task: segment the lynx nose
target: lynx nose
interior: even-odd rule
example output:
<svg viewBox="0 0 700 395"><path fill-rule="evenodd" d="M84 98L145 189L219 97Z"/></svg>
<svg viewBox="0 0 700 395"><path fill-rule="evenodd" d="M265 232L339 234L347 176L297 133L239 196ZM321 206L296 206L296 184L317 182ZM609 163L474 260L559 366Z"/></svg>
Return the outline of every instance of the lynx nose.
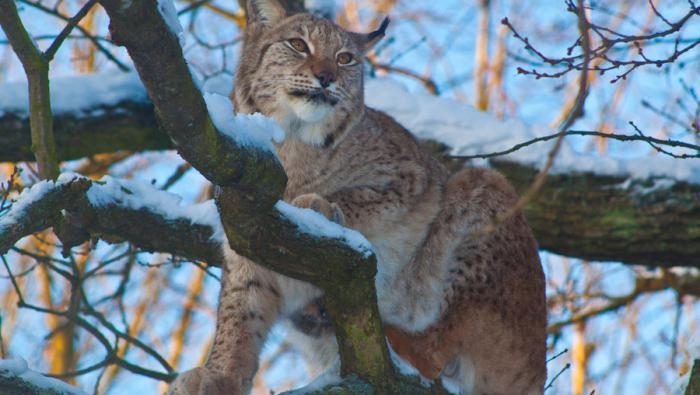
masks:
<svg viewBox="0 0 700 395"><path fill-rule="evenodd" d="M327 88L331 83L335 81L335 75L328 71L324 70L315 75L323 88Z"/></svg>

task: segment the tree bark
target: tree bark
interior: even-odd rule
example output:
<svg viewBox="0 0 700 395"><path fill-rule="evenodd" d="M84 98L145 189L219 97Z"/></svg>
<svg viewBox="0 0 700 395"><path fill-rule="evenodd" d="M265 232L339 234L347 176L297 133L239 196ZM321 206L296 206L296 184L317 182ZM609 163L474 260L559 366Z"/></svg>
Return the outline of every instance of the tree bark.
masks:
<svg viewBox="0 0 700 395"><path fill-rule="evenodd" d="M137 151L171 149L173 145L166 133L158 128L152 103L131 99L127 99L115 105L109 106L98 105L82 115L68 113L54 114L54 129L56 153L59 161L72 160L102 153L108 153L122 150ZM0 162L35 161L31 148L31 138L29 120L25 114L0 110L0 151Z"/></svg>
<svg viewBox="0 0 700 395"><path fill-rule="evenodd" d="M6 370L0 369L0 393L4 395L73 395L86 394L76 388L73 390L68 391L68 385L64 384L51 388L46 388L38 385L12 372Z"/></svg>
<svg viewBox="0 0 700 395"><path fill-rule="evenodd" d="M669 186L655 188L655 180L631 180L621 177L602 176L589 173L549 174L547 181L534 200L524 207L525 214L542 248L562 255L597 261L620 261L627 263L661 267L682 266L700 267L700 185L676 181ZM492 165L507 176L519 191L527 188L536 173L535 169L512 162L502 161L491 161Z"/></svg>
<svg viewBox="0 0 700 395"><path fill-rule="evenodd" d="M10 1L0 3L0 24L22 64L28 80L28 90L30 114L30 125L32 145L31 147L37 162L39 175L44 179L57 179L59 172L58 163L55 151L55 147L49 88L49 61L37 48L20 20L15 3Z"/></svg>

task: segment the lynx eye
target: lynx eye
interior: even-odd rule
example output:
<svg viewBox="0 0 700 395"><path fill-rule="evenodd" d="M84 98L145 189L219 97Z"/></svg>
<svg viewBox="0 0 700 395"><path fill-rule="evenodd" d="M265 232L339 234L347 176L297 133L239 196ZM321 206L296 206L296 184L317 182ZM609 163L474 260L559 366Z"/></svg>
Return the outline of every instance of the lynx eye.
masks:
<svg viewBox="0 0 700 395"><path fill-rule="evenodd" d="M354 62L353 55L347 52L343 52L343 53L338 54L337 59L338 64L343 65L347 65L354 64Z"/></svg>
<svg viewBox="0 0 700 395"><path fill-rule="evenodd" d="M297 38L293 38L293 39L288 40L289 45L295 50L301 53L305 53L308 52L308 48L306 43L301 39Z"/></svg>

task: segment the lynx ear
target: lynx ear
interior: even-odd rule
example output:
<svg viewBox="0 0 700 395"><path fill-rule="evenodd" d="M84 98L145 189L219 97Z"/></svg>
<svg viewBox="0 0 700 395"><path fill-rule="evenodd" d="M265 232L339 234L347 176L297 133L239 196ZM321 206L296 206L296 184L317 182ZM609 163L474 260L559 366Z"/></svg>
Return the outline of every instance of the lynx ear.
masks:
<svg viewBox="0 0 700 395"><path fill-rule="evenodd" d="M287 16L285 8L280 4L278 0L247 0L247 23L250 25L258 23L268 26L272 26L276 24Z"/></svg>
<svg viewBox="0 0 700 395"><path fill-rule="evenodd" d="M378 29L372 32L364 34L358 33L352 33L352 35L361 50L365 53L369 52L384 36L390 21L388 17L385 17L378 28Z"/></svg>

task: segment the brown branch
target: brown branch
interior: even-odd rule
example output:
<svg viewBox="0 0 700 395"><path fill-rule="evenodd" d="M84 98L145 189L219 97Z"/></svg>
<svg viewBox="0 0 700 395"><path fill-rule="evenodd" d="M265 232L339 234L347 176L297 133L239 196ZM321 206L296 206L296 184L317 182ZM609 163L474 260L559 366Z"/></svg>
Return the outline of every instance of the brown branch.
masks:
<svg viewBox="0 0 700 395"><path fill-rule="evenodd" d="M49 314L65 318L70 320L90 334L105 348L106 355L102 361L90 368L83 369L89 371L94 370L100 367L112 364L116 364L134 373L166 381L172 380L175 376L171 373L164 373L139 366L119 357L116 348L112 346L108 338L103 334L99 328L80 316L69 311L52 309L32 304L25 299L16 279L7 261L3 255L0 255L0 259L3 263L19 300L17 304L19 308L24 308L45 314ZM81 372L72 372L65 375L76 375ZM148 351L151 347L147 347L142 351ZM13 390L12 383L7 384Z"/></svg>
<svg viewBox="0 0 700 395"><path fill-rule="evenodd" d="M658 13L650 1L651 6L656 15L669 26L667 29L652 33L646 33L635 35L624 34L610 28L593 23L589 23L590 29L598 36L600 43L591 49L590 55L597 63L589 69L602 75L611 70L623 69L625 70L611 80L612 84L626 78L630 73L640 67L651 65L658 67L675 62L680 57L700 45L700 40L695 39L689 41L688 45L680 47L681 39L679 35L674 41L673 52L665 58L651 59L645 55L641 43L660 39L680 32L681 28L694 17L700 14L700 7L689 1L689 11L676 22L670 22ZM585 54L571 55L573 48L578 45L578 40L569 49L567 56L557 58L547 56L532 45L527 37L523 37L512 25L507 17L501 22L508 27L517 39L523 43L525 48L542 62L552 67L564 67L561 71L550 73L540 71L536 69L528 70L521 67L517 68L518 74L532 75L538 78L559 78L575 70L582 70L584 63ZM608 54L621 45L636 47L638 59L624 60L613 58ZM578 9L572 2L567 1L568 12L576 13Z"/></svg>
<svg viewBox="0 0 700 395"><path fill-rule="evenodd" d="M17 55L21 62L28 80L29 93L30 120L32 143L32 148L38 164L39 174L43 179L55 179L59 173L57 157L56 157L49 89L48 70L48 61L44 59L42 54L35 46L20 20L15 3L11 1L0 2L0 25L8 38L14 51Z"/></svg>
<svg viewBox="0 0 700 395"><path fill-rule="evenodd" d="M439 89L434 81L428 77L423 76L409 69L388 64L380 63L372 58L367 58L371 66L378 70L400 74L417 80L419 82L433 95L439 95L440 93Z"/></svg>
<svg viewBox="0 0 700 395"><path fill-rule="evenodd" d="M635 281L635 289L628 294L623 296L606 298L610 301L599 306L588 307L577 312L570 318L550 324L547 331L551 334L557 333L565 327L573 324L585 322L589 319L600 316L607 313L615 311L626 306L635 301L642 295L670 289L674 290L682 295L691 295L696 297L700 297L700 277L689 275L678 275L668 271L664 271L662 275L658 277L638 277Z"/></svg>

